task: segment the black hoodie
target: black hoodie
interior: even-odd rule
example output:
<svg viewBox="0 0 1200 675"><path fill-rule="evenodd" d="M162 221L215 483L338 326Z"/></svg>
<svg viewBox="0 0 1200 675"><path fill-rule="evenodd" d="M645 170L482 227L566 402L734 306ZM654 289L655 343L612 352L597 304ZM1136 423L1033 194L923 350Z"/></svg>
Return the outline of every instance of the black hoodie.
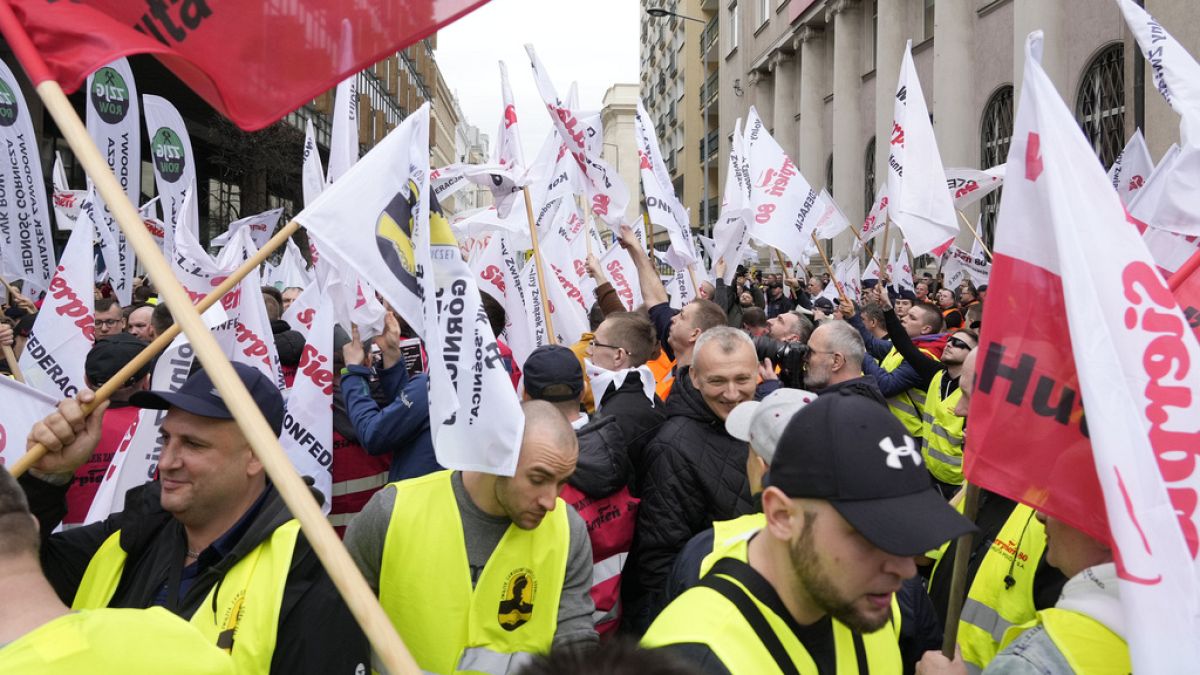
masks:
<svg viewBox="0 0 1200 675"><path fill-rule="evenodd" d="M666 407L667 420L646 448L647 465L633 549L622 584L622 595L626 610L626 627L641 634L661 609L666 579L675 558L690 538L719 520L728 520L754 511L746 470L748 444L729 435L722 420L713 413L691 382L688 369L684 368L678 374Z"/></svg>
<svg viewBox="0 0 1200 675"><path fill-rule="evenodd" d="M41 555L44 572L64 603L71 604L93 554L114 531L121 530L120 547L128 554L122 576L109 607L146 608L154 605L171 578L178 578L187 550L183 525L160 506L161 483L151 482L132 489L126 494L125 509L100 522L51 535L65 511L66 486L57 487L27 475L19 479L41 524L43 540ZM297 539L281 605L277 638L270 673L353 673L360 664L369 664L369 644L302 532ZM211 589L236 562L273 534L274 530L292 518L279 493L269 484L249 520L234 527L242 533L226 554L201 572L177 604L169 600L166 608L186 619L198 611L206 611L202 604Z"/></svg>

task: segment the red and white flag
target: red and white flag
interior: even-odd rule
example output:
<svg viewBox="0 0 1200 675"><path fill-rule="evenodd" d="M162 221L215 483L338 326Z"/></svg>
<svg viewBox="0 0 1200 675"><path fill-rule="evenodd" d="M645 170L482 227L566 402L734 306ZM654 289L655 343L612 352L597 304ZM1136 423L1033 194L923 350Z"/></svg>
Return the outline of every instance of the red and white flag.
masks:
<svg viewBox="0 0 1200 675"><path fill-rule="evenodd" d="M953 245L946 251L942 266L943 282L945 287L955 289L966 280L977 286L987 284L991 271L991 264L981 251L977 254L973 251L967 251Z"/></svg>
<svg viewBox="0 0 1200 675"><path fill-rule="evenodd" d="M1135 193L1126 207L1131 221L1139 230L1161 273L1166 278L1175 273L1200 247L1200 235L1181 234L1155 225L1165 220L1164 213L1173 210L1167 205L1172 173L1180 157L1181 149L1176 145L1172 145L1163 156L1141 189ZM1174 214L1186 216L1177 226L1188 222L1187 214L1176 210ZM1200 224L1200 217L1195 220Z"/></svg>
<svg viewBox="0 0 1200 675"><path fill-rule="evenodd" d="M726 266L724 281L728 284L733 282L737 267L749 245L750 234L748 226L750 182L748 157L746 153L741 117L735 123L728 160L726 177L720 214L714 227L714 253L711 258L714 264L719 259L724 259Z"/></svg>
<svg viewBox="0 0 1200 675"><path fill-rule="evenodd" d="M600 257L600 263L606 275L625 307L626 311L631 311L644 303L638 273L630 255L615 241L612 246Z"/></svg>
<svg viewBox="0 0 1200 675"><path fill-rule="evenodd" d="M1144 187L1155 166L1145 142L1141 129L1137 129L1134 134L1126 144L1122 152L1114 161L1108 172L1108 176L1121 199L1124 204L1129 205L1134 194Z"/></svg>
<svg viewBox="0 0 1200 675"><path fill-rule="evenodd" d="M1200 339L1200 251L1199 251L1169 279L1169 285L1182 310L1183 314L1194 334Z"/></svg>
<svg viewBox="0 0 1200 675"><path fill-rule="evenodd" d="M803 259L805 251L810 245L820 217L825 211L825 205L791 159L769 133L753 105L748 114L745 133L751 183L749 205L749 229L754 238L783 252L788 259L795 260Z"/></svg>
<svg viewBox="0 0 1200 675"><path fill-rule="evenodd" d="M895 97L893 130L891 134L887 181L889 199L888 216L902 231L914 255L929 253L940 256L958 233L957 215L947 187L946 175L941 160L927 106L912 58L910 40L906 45Z"/></svg>
<svg viewBox="0 0 1200 675"><path fill-rule="evenodd" d="M1200 347L1135 229L1129 226L1121 203L1074 118L1040 65L1041 33L1035 32L1027 39L1024 82L1008 159L1011 170L1000 209L991 291L985 310L965 458L968 481L1032 506L1112 545L1118 569L1127 640L1135 673L1179 672L1182 664L1200 663L1200 585L1197 580L1198 470L1193 459L1200 450L1200 380L1189 372L1200 360ZM1039 312L1028 312L1029 298L1037 298Z"/></svg>
<svg viewBox="0 0 1200 675"><path fill-rule="evenodd" d="M58 399L74 397L85 384L85 359L95 341L94 296L93 236L97 214L95 192L90 190L82 203L79 217L58 265L40 310L37 314L28 340L18 362L27 384Z"/></svg>
<svg viewBox="0 0 1200 675"><path fill-rule="evenodd" d="M537 57L532 45L526 45L537 87L558 133L583 177L592 213L612 228L616 228L622 223L630 197L628 189L615 168L602 159L598 149L602 144L603 133L598 115L584 117L577 108L559 98L556 90L545 68Z"/></svg>
<svg viewBox="0 0 1200 675"><path fill-rule="evenodd" d="M638 143L639 169L646 211L652 226L665 229L669 237L668 262L676 269L694 264L699 258L692 242L690 225L682 204L677 197L664 164L652 121L639 99L635 114L635 133Z"/></svg>
<svg viewBox="0 0 1200 675"><path fill-rule="evenodd" d="M244 129L253 130L267 126L357 72L423 38L484 4L486 0L383 0L329 3L325 0L290 0L286 3L245 0L235 3L203 2L141 3L124 0L90 0L86 2L47 2L43 0L13 0L9 3L49 69L29 73L35 86L48 79L57 80L68 93L75 90L93 70L119 57L136 53L152 53L201 98ZM287 34L288 39L264 39Z"/></svg>
<svg viewBox="0 0 1200 675"><path fill-rule="evenodd" d="M518 120L508 75L506 64L501 60L499 64L501 83L502 103L504 107L495 146L494 162L508 168L517 175L523 175L526 169L520 137Z"/></svg>
<svg viewBox="0 0 1200 675"><path fill-rule="evenodd" d="M483 251L470 265L475 272L480 290L490 295L505 308L505 328L501 337L511 350L517 363L523 363L535 347L531 315L525 304L525 277L521 274L517 260L505 234L497 232L492 235Z"/></svg>
<svg viewBox="0 0 1200 675"><path fill-rule="evenodd" d="M283 428L280 441L287 455L301 476L311 476L314 480L314 487L324 495L322 510L328 515L332 501L332 482L331 473L333 446L333 333L335 324L332 305L327 294L321 292L314 305L293 325L304 337L305 343L286 405Z"/></svg>
<svg viewBox="0 0 1200 675"><path fill-rule="evenodd" d="M889 214L888 184L884 182L877 191L875 200L862 225L859 235L863 243L870 241L884 231ZM860 246L856 241L855 247Z"/></svg>

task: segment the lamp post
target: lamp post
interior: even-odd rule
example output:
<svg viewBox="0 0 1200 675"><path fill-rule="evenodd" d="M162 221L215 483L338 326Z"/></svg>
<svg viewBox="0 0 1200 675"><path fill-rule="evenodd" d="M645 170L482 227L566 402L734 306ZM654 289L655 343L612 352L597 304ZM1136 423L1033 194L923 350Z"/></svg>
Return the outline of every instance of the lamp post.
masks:
<svg viewBox="0 0 1200 675"><path fill-rule="evenodd" d="M709 117L707 100L701 99L703 114L703 128L701 138L703 146L701 161L703 170L702 185L702 212L705 225L709 225L711 221L709 210L708 190L709 150L707 141L708 135ZM646 13L650 16L655 18L674 17L685 20L693 21L707 26L707 22L701 19L685 15L659 7L655 8L647 8ZM711 224L709 233L711 237Z"/></svg>

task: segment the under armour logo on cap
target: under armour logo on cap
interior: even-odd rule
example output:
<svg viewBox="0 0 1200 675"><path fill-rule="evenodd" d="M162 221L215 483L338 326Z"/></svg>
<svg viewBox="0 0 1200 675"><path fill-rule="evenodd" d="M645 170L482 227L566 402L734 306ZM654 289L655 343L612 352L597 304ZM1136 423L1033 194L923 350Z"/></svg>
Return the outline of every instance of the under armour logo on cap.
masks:
<svg viewBox="0 0 1200 675"><path fill-rule="evenodd" d="M912 458L915 466L919 467L922 463L922 458L916 447L912 437L904 435L904 446L898 448L891 437L886 437L879 442L879 446L888 456L886 462L888 467L894 469L903 469L902 458L907 456Z"/></svg>

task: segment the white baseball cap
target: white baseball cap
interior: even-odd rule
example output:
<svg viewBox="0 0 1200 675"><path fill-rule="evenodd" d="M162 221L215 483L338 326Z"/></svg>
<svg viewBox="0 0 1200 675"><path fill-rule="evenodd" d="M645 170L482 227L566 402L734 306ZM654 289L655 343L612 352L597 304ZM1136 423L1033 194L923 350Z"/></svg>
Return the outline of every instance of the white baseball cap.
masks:
<svg viewBox="0 0 1200 675"><path fill-rule="evenodd" d="M726 431L732 436L749 443L751 447L769 466L773 459L779 439L788 423L796 412L817 398L816 394L805 390L786 388L781 388L764 397L762 401L747 401L740 404L731 411L725 422Z"/></svg>

